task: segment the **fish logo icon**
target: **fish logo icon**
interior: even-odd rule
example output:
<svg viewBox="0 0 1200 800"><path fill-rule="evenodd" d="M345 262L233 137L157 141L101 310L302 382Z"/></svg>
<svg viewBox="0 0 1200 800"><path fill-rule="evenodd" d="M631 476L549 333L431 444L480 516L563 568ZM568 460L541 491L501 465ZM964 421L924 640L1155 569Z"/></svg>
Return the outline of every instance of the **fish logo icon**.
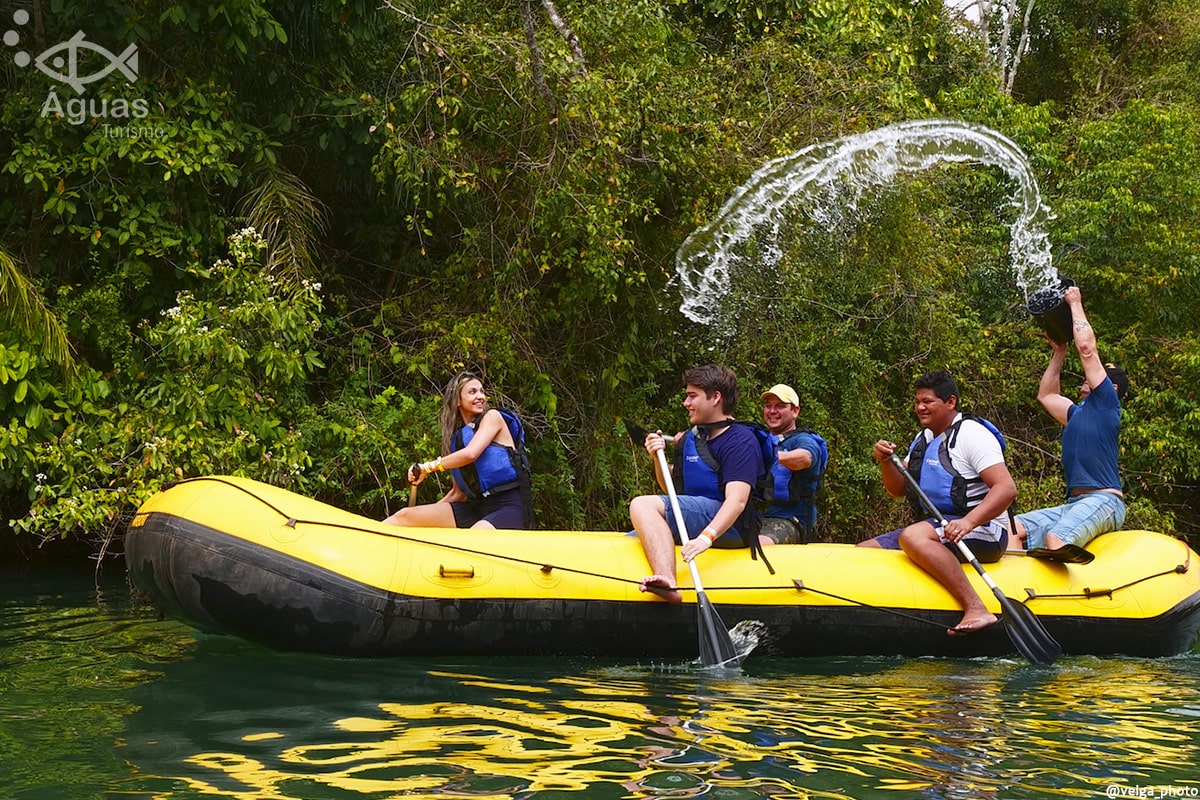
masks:
<svg viewBox="0 0 1200 800"><path fill-rule="evenodd" d="M103 79L115 70L120 72L131 82L136 81L138 76L138 54L136 44L131 44L119 55L93 42L87 41L85 32L80 30L73 37L46 50L37 56L34 61L36 68L48 76L72 87L79 94L84 94L86 85ZM91 73L81 75L81 51L90 51L107 60Z"/></svg>
<svg viewBox="0 0 1200 800"><path fill-rule="evenodd" d="M136 45L130 45L118 55L88 39L84 31L79 30L69 39L51 47L35 56L24 48L17 49L22 43L22 28L31 22L30 11L19 9L12 14L13 27L3 33L3 44L14 49L11 61L21 68L32 66L52 79L72 87L78 95L84 95L88 85L119 71L131 84L138 80L138 53ZM65 120L72 125L82 125L88 120L119 123L111 126L105 123L104 130L137 131L133 135L140 137L164 135L156 128L134 128L125 123L144 119L150 115L149 103L145 98L108 97L93 99L77 97L62 101L53 87L48 93L39 113L42 118L52 117Z"/></svg>

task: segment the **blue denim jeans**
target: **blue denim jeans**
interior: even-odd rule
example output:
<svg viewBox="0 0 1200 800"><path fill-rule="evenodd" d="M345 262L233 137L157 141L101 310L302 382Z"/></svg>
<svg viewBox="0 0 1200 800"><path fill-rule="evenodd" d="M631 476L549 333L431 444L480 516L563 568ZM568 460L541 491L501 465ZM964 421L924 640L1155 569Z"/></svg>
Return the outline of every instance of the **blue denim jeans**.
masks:
<svg viewBox="0 0 1200 800"><path fill-rule="evenodd" d="M696 538L700 533L712 520L723 502L702 497L686 495L678 495L677 497L690 540ZM728 530L711 545L716 548L735 548L745 546L745 541L735 526ZM660 495L665 515L676 544L682 544L668 495Z"/></svg>
<svg viewBox="0 0 1200 800"><path fill-rule="evenodd" d="M1126 512L1125 503L1120 496L1107 492L1097 491L1071 497L1066 504L1019 514L1017 518L1024 526L1027 532L1026 547L1030 549L1045 547L1045 535L1052 532L1065 543L1082 547L1098 535L1120 528L1124 523Z"/></svg>

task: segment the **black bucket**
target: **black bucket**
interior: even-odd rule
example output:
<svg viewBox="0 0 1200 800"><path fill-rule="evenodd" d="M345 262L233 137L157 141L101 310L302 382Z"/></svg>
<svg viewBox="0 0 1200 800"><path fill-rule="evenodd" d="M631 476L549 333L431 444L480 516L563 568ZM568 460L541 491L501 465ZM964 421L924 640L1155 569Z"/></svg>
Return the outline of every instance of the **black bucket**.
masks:
<svg viewBox="0 0 1200 800"><path fill-rule="evenodd" d="M1070 308L1062 299L1066 290L1076 284L1070 278L1060 278L1059 283L1036 290L1028 298L1026 308L1051 338L1058 343L1065 344L1073 339L1072 317Z"/></svg>

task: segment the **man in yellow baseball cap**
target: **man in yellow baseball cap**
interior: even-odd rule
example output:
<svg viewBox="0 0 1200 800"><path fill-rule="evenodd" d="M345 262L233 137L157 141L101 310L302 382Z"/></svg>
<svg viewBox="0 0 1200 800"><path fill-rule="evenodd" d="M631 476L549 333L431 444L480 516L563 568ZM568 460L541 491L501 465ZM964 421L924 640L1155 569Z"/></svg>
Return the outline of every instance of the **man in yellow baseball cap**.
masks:
<svg viewBox="0 0 1200 800"><path fill-rule="evenodd" d="M781 383L773 386L761 395L764 422L778 442L776 461L768 466L765 498L767 502L760 537L761 544L800 544L808 542L815 529L817 517L816 499L828 461L827 445L820 435L808 428L799 428L797 424L800 411L799 395L791 386Z"/></svg>

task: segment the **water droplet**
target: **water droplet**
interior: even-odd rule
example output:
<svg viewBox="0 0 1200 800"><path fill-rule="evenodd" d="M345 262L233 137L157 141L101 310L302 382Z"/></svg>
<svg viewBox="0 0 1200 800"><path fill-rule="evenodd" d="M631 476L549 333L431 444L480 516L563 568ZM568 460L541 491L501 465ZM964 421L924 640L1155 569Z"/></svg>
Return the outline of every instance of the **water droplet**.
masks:
<svg viewBox="0 0 1200 800"><path fill-rule="evenodd" d="M854 211L867 190L891 183L901 174L922 171L942 162L965 163L1000 167L1015 186L1011 199L1019 214L1011 226L1010 252L1015 280L1027 297L1031 289L1054 283L1055 272L1045 224L1054 217L1041 198L1035 178L1023 152L1012 140L989 128L960 121L934 119L905 122L810 146L765 164L729 198L715 220L691 233L676 253L676 271L683 299L680 309L692 321L710 325L721 318L721 304L730 287L734 269L744 258L736 249L752 240L755 272L773 269L783 255L779 235L789 213L801 210L822 227L833 228Z"/></svg>

